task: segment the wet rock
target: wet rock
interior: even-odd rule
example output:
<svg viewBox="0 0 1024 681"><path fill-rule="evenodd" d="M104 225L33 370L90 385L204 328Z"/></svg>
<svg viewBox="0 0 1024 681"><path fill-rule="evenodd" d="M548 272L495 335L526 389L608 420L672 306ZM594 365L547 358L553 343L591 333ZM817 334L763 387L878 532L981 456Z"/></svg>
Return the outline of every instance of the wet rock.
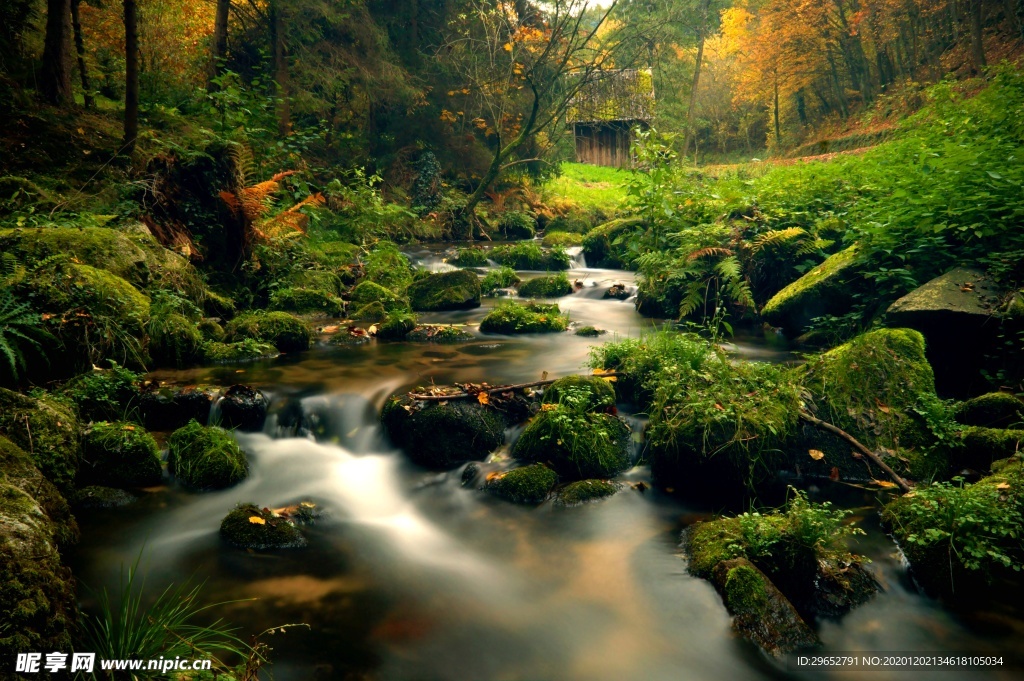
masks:
<svg viewBox="0 0 1024 681"><path fill-rule="evenodd" d="M458 343L474 340L474 335L456 325L418 325L405 336L408 341L422 342L445 343Z"/></svg>
<svg viewBox="0 0 1024 681"><path fill-rule="evenodd" d="M856 246L852 246L833 255L773 296L761 311L762 318L774 326L782 327L790 338L795 338L805 331L808 324L813 318L829 314L838 315L847 312L851 306L856 289L853 283L858 272L856 264L858 255Z"/></svg>
<svg viewBox="0 0 1024 681"><path fill-rule="evenodd" d="M623 284L617 283L612 286L604 293L603 298L609 299L627 300L632 294L631 289Z"/></svg>
<svg viewBox="0 0 1024 681"><path fill-rule="evenodd" d="M260 311L241 315L232 320L226 328L226 337L229 342L236 342L249 339L259 342L273 344L280 352L296 352L310 349L314 338L309 327L301 320L289 313L280 311L268 312Z"/></svg>
<svg viewBox="0 0 1024 681"><path fill-rule="evenodd" d="M406 396L393 396L386 401L381 414L381 421L386 434L394 445L402 449L416 463L433 469L451 469L467 461L481 461L504 442L505 421L497 412L473 400L414 402Z"/></svg>
<svg viewBox="0 0 1024 681"><path fill-rule="evenodd" d="M480 466L475 462L470 462L463 470L460 480L462 486L465 487L473 485L480 473Z"/></svg>
<svg viewBox="0 0 1024 681"><path fill-rule="evenodd" d="M412 309L416 311L437 311L468 309L480 307L481 290L480 279L474 274L461 270L431 274L415 281L407 288Z"/></svg>
<svg viewBox="0 0 1024 681"><path fill-rule="evenodd" d="M562 479L577 480L589 478L608 478L629 467L631 463L629 455L630 430L627 424L615 416L605 413L590 413L564 403L544 408L530 422L513 447L512 454L519 460L549 463Z"/></svg>
<svg viewBox="0 0 1024 681"><path fill-rule="evenodd" d="M218 404L220 411L221 425L226 428L247 431L261 431L266 418L269 403L269 399L258 389L243 385L234 385L229 388L220 399Z"/></svg>
<svg viewBox="0 0 1024 681"><path fill-rule="evenodd" d="M729 612L733 615L733 625L736 631L773 657L779 657L795 651L820 645L819 640L794 607L763 572L744 557L720 562L713 571L713 583L721 595Z"/></svg>
<svg viewBox="0 0 1024 681"><path fill-rule="evenodd" d="M171 434L168 443L168 469L183 486L197 490L221 489L235 485L248 475L249 469L247 460L230 433L220 428L203 426L197 422L193 421Z"/></svg>
<svg viewBox="0 0 1024 681"><path fill-rule="evenodd" d="M547 498L557 482L557 477L556 473L542 464L532 464L489 476L485 486L486 490L504 499L515 503L528 504L535 504L543 501Z"/></svg>
<svg viewBox="0 0 1024 681"><path fill-rule="evenodd" d="M576 506L611 496L618 492L619 486L612 482L604 480L596 480L590 479L571 483L558 490L555 503L562 506Z"/></svg>
<svg viewBox="0 0 1024 681"><path fill-rule="evenodd" d="M984 472L989 470L993 462L1011 457L1024 451L1024 430L1016 429L1001 429L972 426L964 429L962 433L962 446L955 450L954 462L956 466Z"/></svg>
<svg viewBox="0 0 1024 681"><path fill-rule="evenodd" d="M412 331L416 328L416 316L408 313L393 313L386 316L379 325L377 331L377 337L382 340L402 340Z"/></svg>
<svg viewBox="0 0 1024 681"><path fill-rule="evenodd" d="M99 486L87 486L76 491L71 498L71 504L77 510L87 510L108 509L120 507L130 504L137 500L136 496L122 489Z"/></svg>
<svg viewBox="0 0 1024 681"><path fill-rule="evenodd" d="M139 401L139 409L143 424L150 431L171 431L181 427L193 420L203 424L207 423L216 392L213 388L202 386L163 386L156 382L151 382L143 386Z"/></svg>
<svg viewBox="0 0 1024 681"><path fill-rule="evenodd" d="M982 395L968 400L959 405L955 412L955 420L964 425L991 428L1008 428L1015 425L1024 427L1024 401L1011 393L996 392Z"/></svg>
<svg viewBox="0 0 1024 681"><path fill-rule="evenodd" d="M64 497L60 492L41 472L30 455L7 438L0 436L0 481L4 481L30 494L52 524L53 536L58 546L62 548L75 544L79 537L79 529Z"/></svg>
<svg viewBox="0 0 1024 681"><path fill-rule="evenodd" d="M938 389L945 394L955 395L970 394L973 388L984 385L980 371L985 350L993 346L999 326L999 302L1001 290L994 280L982 271L966 268L955 268L921 286L892 304L885 314L886 326L912 328L922 333L928 342L927 355L935 370Z"/></svg>
<svg viewBox="0 0 1024 681"><path fill-rule="evenodd" d="M126 422L99 422L93 424L84 435L79 479L86 482L114 487L144 487L160 484L162 473L158 447L153 437L140 426Z"/></svg>
<svg viewBox="0 0 1024 681"><path fill-rule="evenodd" d="M306 540L296 526L286 518L277 516L268 509L262 509L251 503L241 504L229 513L223 520L220 527L220 536L228 544L238 548L257 550L300 548L306 546Z"/></svg>
<svg viewBox="0 0 1024 681"><path fill-rule="evenodd" d="M43 475L63 493L70 491L78 469L79 449L79 423L70 406L50 395L31 397L0 388L0 433L29 454Z"/></svg>
<svg viewBox="0 0 1024 681"><path fill-rule="evenodd" d="M587 337L597 337L606 333L608 331L591 326L583 326L576 329L574 333L576 336Z"/></svg>

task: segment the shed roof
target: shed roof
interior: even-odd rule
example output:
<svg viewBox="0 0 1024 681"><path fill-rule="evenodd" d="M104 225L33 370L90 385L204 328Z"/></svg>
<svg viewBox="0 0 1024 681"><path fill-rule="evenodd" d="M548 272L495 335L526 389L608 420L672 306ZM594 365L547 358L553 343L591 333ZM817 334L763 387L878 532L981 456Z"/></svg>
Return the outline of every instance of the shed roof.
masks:
<svg viewBox="0 0 1024 681"><path fill-rule="evenodd" d="M652 73L650 69L617 69L602 72L576 95L571 103L567 113L568 123L589 123L619 121L652 121L655 99Z"/></svg>

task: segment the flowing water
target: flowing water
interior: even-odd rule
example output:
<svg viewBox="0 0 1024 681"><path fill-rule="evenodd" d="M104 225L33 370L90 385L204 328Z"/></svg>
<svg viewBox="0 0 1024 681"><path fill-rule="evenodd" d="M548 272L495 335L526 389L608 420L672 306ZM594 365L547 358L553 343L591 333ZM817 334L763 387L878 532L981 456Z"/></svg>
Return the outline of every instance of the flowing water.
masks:
<svg viewBox="0 0 1024 681"><path fill-rule="evenodd" d="M576 322L612 332L598 340L560 334L515 337L483 336L460 346L375 342L353 347L322 346L301 355L255 364L160 373L156 378L181 382L248 383L272 395L271 416L263 433L237 434L251 461L252 475L236 488L195 495L172 486L149 494L133 505L83 518L83 539L76 558L77 574L86 585L116 588L119 570L141 554L148 588L154 591L192 576L205 582L205 599L232 602L215 609L247 635L294 622L310 626L268 636L277 681L342 680L629 680L827 678L826 674L793 673L773 665L731 633L729 616L711 585L688 575L678 545L680 528L709 512L653 489L641 492L628 487L608 500L575 508L515 506L460 484L460 471L438 473L416 468L382 439L376 413L388 395L419 385L457 381L522 382L580 371L592 344L614 337L636 336L653 323L636 315L632 302L601 298L608 285L634 283L630 272L587 269L579 259L569 279L583 281L584 289L558 301ZM857 549L871 557L884 591L841 621L824 623L820 632L826 651L955 651L986 654L1010 651L1022 641L1016 619L994 614L958 619L912 590L893 545L877 527L872 508L865 508L863 524L869 531ZM252 553L224 547L216 534L222 517L240 501L276 508L302 500L314 500L326 517L305 529L310 547L301 550ZM782 361L791 357L762 343L736 341L731 351L750 359ZM422 315L425 322L478 322L493 300L478 310ZM928 673L930 678L1011 678L1017 673L1005 668L992 672ZM436 250L412 253L422 265L444 269ZM649 480L648 470L640 466L620 478L630 482ZM867 506L869 497L846 493L845 505ZM901 677L895 672L871 672L874 681ZM848 680L858 672L832 674Z"/></svg>

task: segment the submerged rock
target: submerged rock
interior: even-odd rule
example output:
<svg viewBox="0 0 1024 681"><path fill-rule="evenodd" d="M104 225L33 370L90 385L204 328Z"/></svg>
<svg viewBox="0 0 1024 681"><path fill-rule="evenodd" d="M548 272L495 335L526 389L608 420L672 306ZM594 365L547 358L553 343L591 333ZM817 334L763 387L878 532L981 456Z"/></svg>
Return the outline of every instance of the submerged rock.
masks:
<svg viewBox="0 0 1024 681"><path fill-rule="evenodd" d="M229 433L221 428L204 426L193 421L171 434L168 443L168 469L183 486L197 490L222 489L236 484L248 476L249 468L245 456Z"/></svg>
<svg viewBox="0 0 1024 681"><path fill-rule="evenodd" d="M511 502L527 504L540 503L546 499L557 482L557 477L556 473L542 464L532 464L489 476L485 488L492 493Z"/></svg>
<svg viewBox="0 0 1024 681"><path fill-rule="evenodd" d="M407 288L411 306L414 311L437 311L470 309L480 306L481 290L480 279L473 273L463 270L431 274L415 281Z"/></svg>
<svg viewBox="0 0 1024 681"><path fill-rule="evenodd" d="M467 461L482 460L503 443L506 424L501 415L475 400L415 402L406 396L393 396L386 401L381 413L381 421L385 432L394 445L404 450L410 459L423 466L436 469L451 469Z"/></svg>
<svg viewBox="0 0 1024 681"><path fill-rule="evenodd" d="M556 496L556 503L562 506L577 506L589 502L612 496L618 492L619 486L611 481L589 479L573 482L559 489Z"/></svg>
<svg viewBox="0 0 1024 681"><path fill-rule="evenodd" d="M0 388L0 432L28 453L44 476L49 480L64 494L71 490L79 466L79 422L69 405L50 396L31 397Z"/></svg>
<svg viewBox="0 0 1024 681"><path fill-rule="evenodd" d="M136 501L137 497L126 490L101 486L86 486L76 491L71 498L71 504L77 510L111 509L127 505Z"/></svg>
<svg viewBox="0 0 1024 681"><path fill-rule="evenodd" d="M851 306L856 289L853 284L859 272L856 266L858 253L856 246L852 246L829 257L823 262L777 293L767 302L761 312L762 317L773 326L782 327L788 336L795 338L802 333L813 318L829 314L838 315L847 312Z"/></svg>
<svg viewBox="0 0 1024 681"><path fill-rule="evenodd" d="M247 431L258 431L262 430L266 418L269 400L260 390L244 385L237 384L228 388L218 403L220 411L221 425L226 428Z"/></svg>
<svg viewBox="0 0 1024 681"><path fill-rule="evenodd" d="M83 437L82 465L79 471L79 478L89 483L117 487L145 487L159 484L162 478L162 471L158 447L153 437L140 426L126 422L99 422L93 424Z"/></svg>
<svg viewBox="0 0 1024 681"><path fill-rule="evenodd" d="M285 518L276 516L267 509L262 509L251 503L244 503L232 510L222 521L219 532L225 542L238 548L260 550L291 548L299 548L306 546L306 540L297 527Z"/></svg>

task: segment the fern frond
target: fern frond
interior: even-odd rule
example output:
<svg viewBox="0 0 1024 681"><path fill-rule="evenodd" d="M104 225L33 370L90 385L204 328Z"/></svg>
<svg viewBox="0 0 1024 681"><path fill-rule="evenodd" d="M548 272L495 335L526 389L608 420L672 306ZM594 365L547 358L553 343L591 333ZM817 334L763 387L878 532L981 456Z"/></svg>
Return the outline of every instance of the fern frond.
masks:
<svg viewBox="0 0 1024 681"><path fill-rule="evenodd" d="M768 247L776 247L792 241L801 240L810 236L805 229L798 227L791 227L780 230L772 230L758 236L753 240L753 252L756 253Z"/></svg>
<svg viewBox="0 0 1024 681"><path fill-rule="evenodd" d="M722 247L705 247L696 250L688 254L687 260L692 261L701 258L712 256L732 256L734 252L730 249Z"/></svg>

